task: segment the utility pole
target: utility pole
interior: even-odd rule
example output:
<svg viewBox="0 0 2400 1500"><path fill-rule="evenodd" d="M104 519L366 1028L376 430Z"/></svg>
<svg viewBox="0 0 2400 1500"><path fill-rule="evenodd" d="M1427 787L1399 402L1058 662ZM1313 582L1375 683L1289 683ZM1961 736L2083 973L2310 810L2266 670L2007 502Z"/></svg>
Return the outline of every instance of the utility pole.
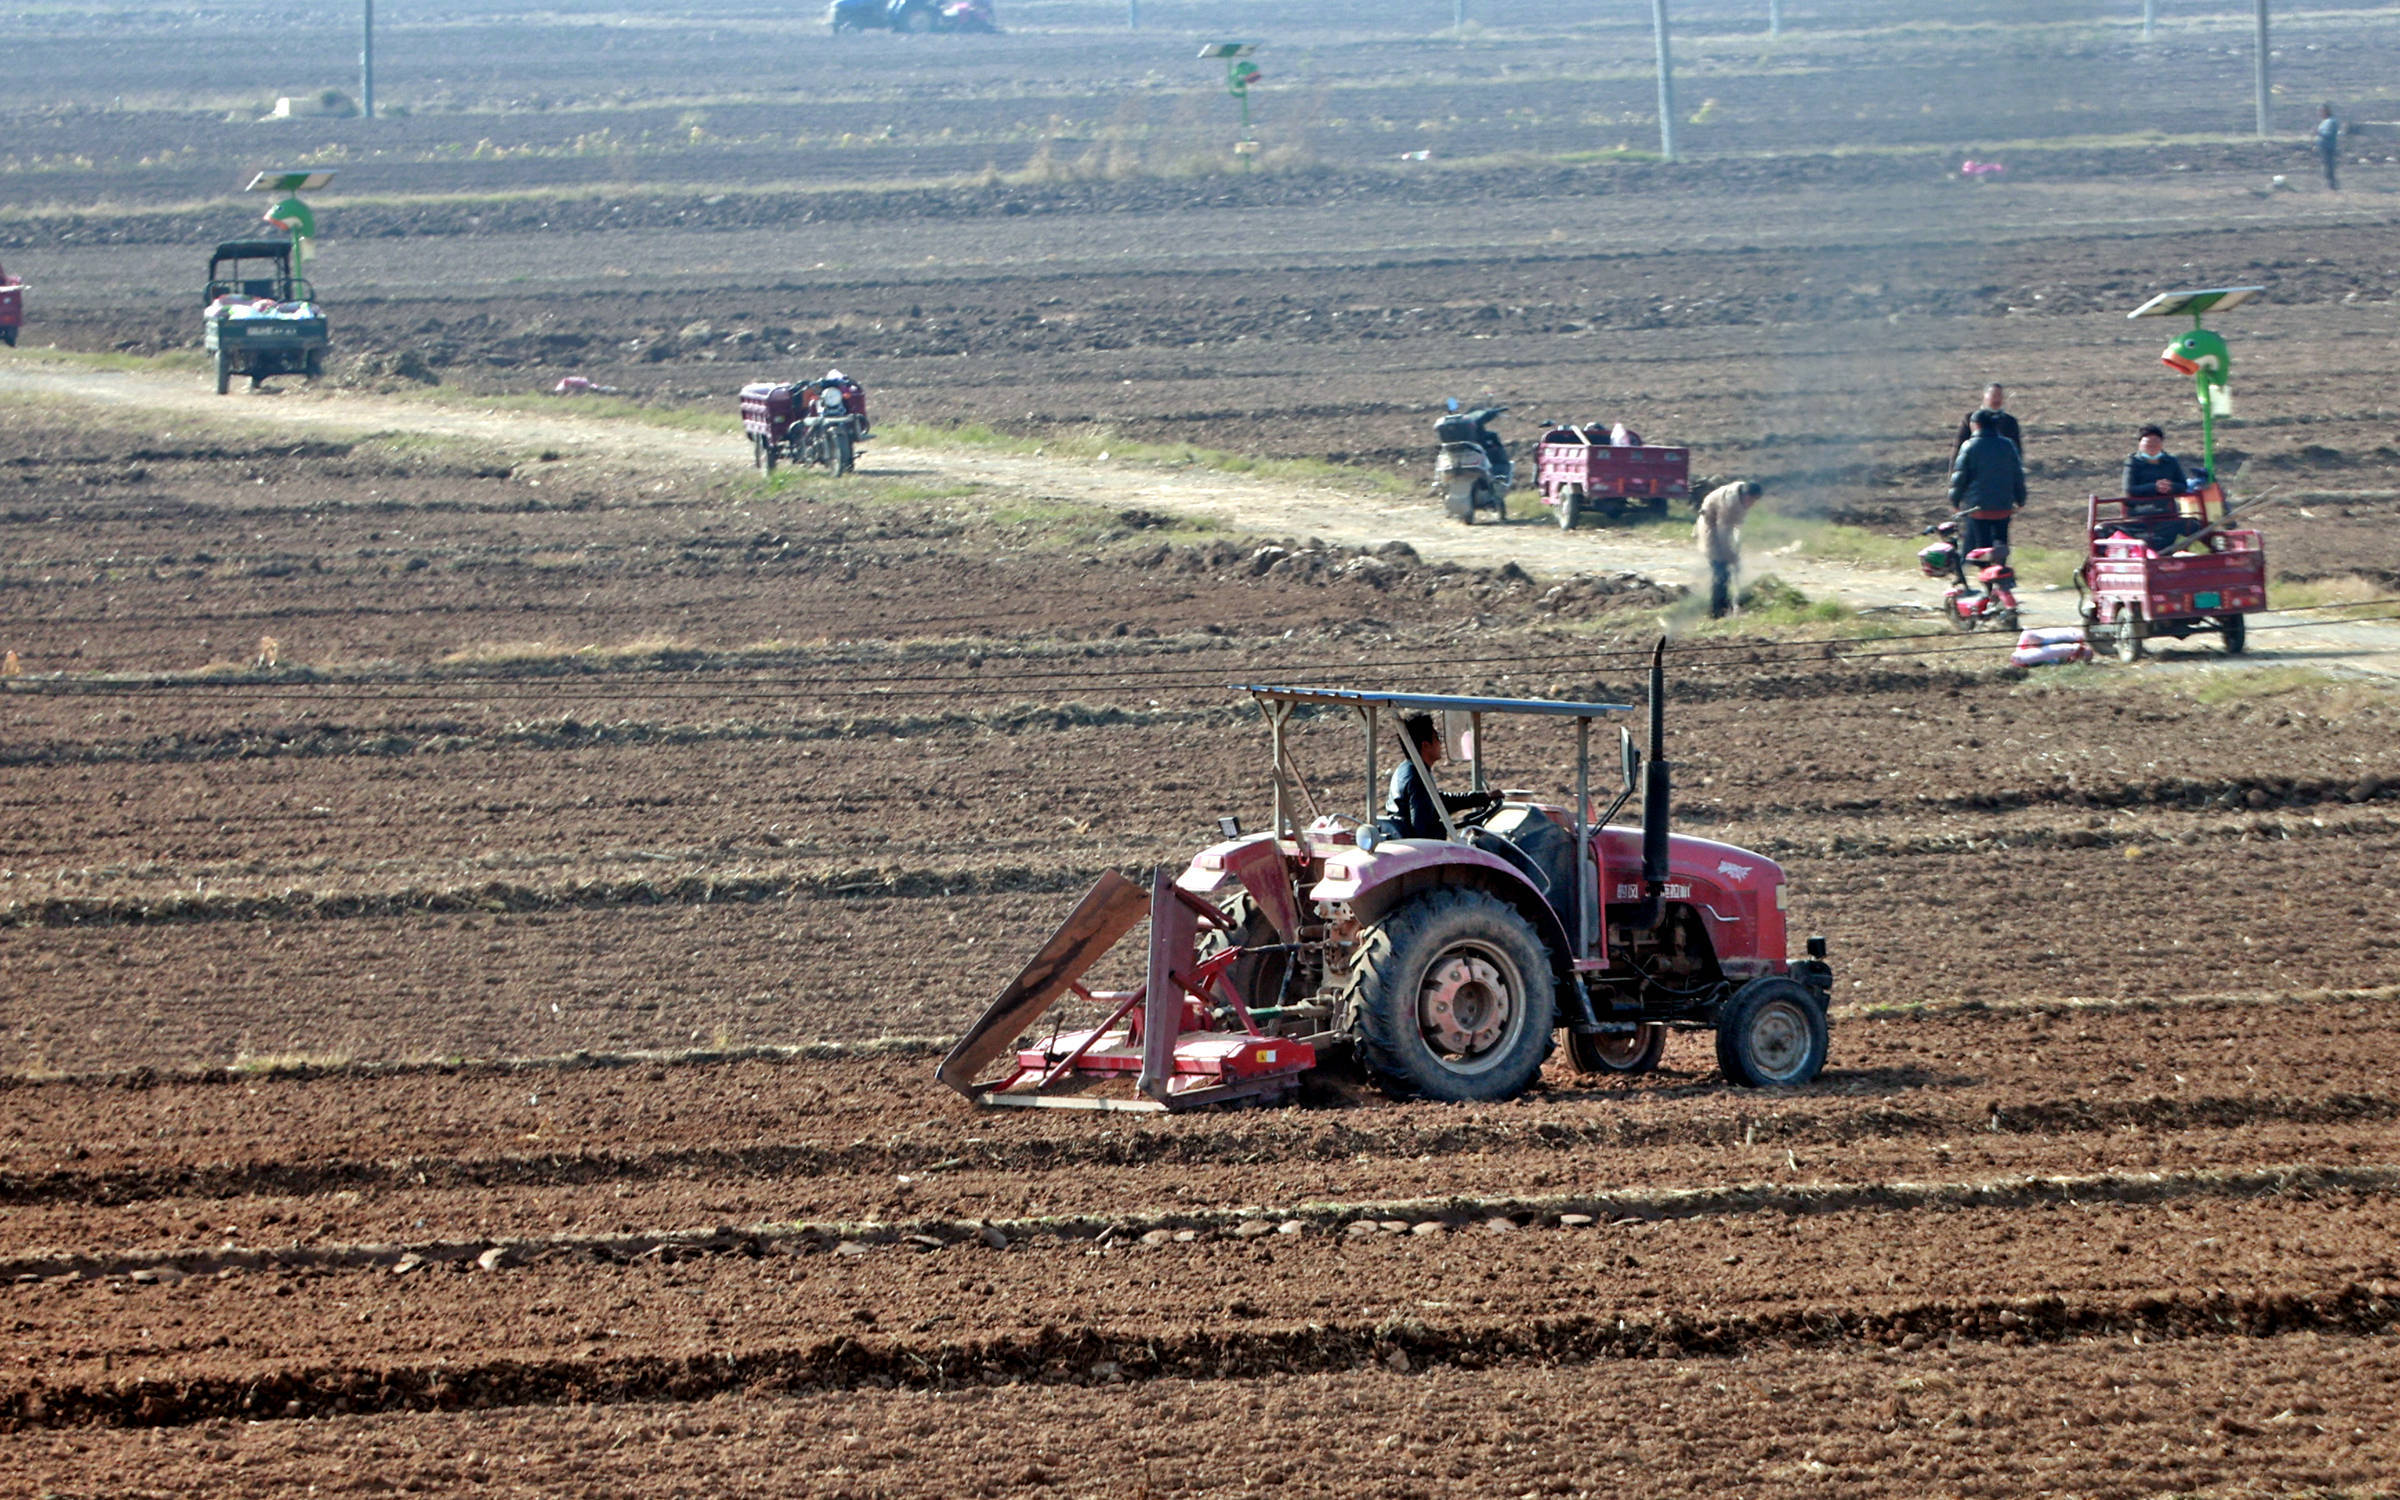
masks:
<svg viewBox="0 0 2400 1500"><path fill-rule="evenodd" d="M2256 0L2256 51L2255 68L2256 134L2263 139L2270 134L2271 99L2269 45L2269 0Z"/></svg>
<svg viewBox="0 0 2400 1500"><path fill-rule="evenodd" d="M1454 7L1454 30L1462 33L1467 20L1467 0L1455 0Z"/></svg>
<svg viewBox="0 0 2400 1500"><path fill-rule="evenodd" d="M1656 43L1661 153L1664 160L1671 162L1676 159L1674 140L1674 105L1667 0L1652 0L1652 5Z"/></svg>
<svg viewBox="0 0 2400 1500"><path fill-rule="evenodd" d="M2156 15L2156 0L2143 0L2142 41L2147 43L2152 42Z"/></svg>
<svg viewBox="0 0 2400 1500"><path fill-rule="evenodd" d="M1140 5L1139 0L1128 0L1128 24L1129 30L1138 31L1140 26Z"/></svg>
<svg viewBox="0 0 2400 1500"><path fill-rule="evenodd" d="M363 118L372 120L375 116L374 73L374 0L363 0L364 7L362 33L361 72L361 111Z"/></svg>
<svg viewBox="0 0 2400 1500"><path fill-rule="evenodd" d="M1771 40L1780 37L1780 0L1768 0L1768 34Z"/></svg>

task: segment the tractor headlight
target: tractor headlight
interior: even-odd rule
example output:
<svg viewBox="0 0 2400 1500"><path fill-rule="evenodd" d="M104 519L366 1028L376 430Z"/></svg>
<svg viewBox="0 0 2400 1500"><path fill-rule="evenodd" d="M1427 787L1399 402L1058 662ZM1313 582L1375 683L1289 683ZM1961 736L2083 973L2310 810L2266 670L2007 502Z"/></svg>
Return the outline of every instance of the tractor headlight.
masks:
<svg viewBox="0 0 2400 1500"><path fill-rule="evenodd" d="M1364 852L1372 852L1382 840L1381 834L1373 824L1363 824L1358 830L1356 836L1357 847Z"/></svg>

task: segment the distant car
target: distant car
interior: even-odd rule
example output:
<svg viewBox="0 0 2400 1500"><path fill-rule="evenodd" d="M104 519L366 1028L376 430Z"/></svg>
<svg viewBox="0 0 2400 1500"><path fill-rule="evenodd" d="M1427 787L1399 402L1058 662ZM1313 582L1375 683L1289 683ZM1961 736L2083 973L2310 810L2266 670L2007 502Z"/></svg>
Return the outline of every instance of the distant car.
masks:
<svg viewBox="0 0 2400 1500"><path fill-rule="evenodd" d="M996 33L998 29L991 0L833 0L828 13L829 26L834 32L885 29L907 33L950 32Z"/></svg>

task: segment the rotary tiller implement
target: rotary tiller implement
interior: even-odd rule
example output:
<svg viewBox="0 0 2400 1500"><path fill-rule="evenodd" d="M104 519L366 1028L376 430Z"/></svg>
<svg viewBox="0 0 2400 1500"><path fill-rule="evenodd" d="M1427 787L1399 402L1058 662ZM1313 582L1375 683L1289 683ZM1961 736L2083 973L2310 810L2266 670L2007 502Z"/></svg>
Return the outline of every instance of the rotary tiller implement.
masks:
<svg viewBox="0 0 2400 1500"><path fill-rule="evenodd" d="M1269 726L1274 829L1246 835L1227 817L1224 840L1142 886L1114 872L1104 876L942 1061L939 1079L982 1104L1157 1110L1288 1096L1311 1068L1343 1055L1389 1094L1454 1101L1504 1100L1532 1085L1562 1031L1578 1071L1624 1076L1655 1067L1669 1029L1712 1030L1725 1077L1745 1086L1803 1085L1824 1065L1832 973L1818 937L1801 960L1786 956L1784 872L1772 861L1739 848L1669 833L1669 768L1663 757L1663 642L1652 660L1649 755L1622 734L1623 790L1596 818L1589 786L1591 721L1633 711L1624 705L1265 686L1247 687ZM1408 835L1376 812L1379 727L1415 714L1434 716L1449 757L1465 761L1472 790L1484 793L1486 717L1569 718L1576 726L1574 806L1540 804L1522 793L1436 802L1440 828ZM1290 723L1302 711L1354 714L1365 728L1367 811L1363 819L1324 812L1291 754ZM1129 990L1094 990L1083 978L1147 918L1143 978ZM1094 1012L1085 1022L1036 1024L1069 996ZM1417 776L1433 784L1429 760L1404 732L1399 749ZM1607 824L1638 792L1643 806L1639 829Z"/></svg>

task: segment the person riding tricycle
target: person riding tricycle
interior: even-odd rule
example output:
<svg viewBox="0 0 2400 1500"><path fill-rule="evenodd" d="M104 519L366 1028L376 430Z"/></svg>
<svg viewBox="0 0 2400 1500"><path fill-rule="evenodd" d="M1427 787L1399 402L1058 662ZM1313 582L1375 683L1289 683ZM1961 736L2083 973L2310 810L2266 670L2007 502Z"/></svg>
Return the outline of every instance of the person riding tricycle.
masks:
<svg viewBox="0 0 2400 1500"><path fill-rule="evenodd" d="M2179 639L2213 629L2230 655L2246 649L2246 615L2266 608L2266 564L2260 532L2234 523L2243 507L2230 503L2217 479L2205 468L2188 473L2174 456L2164 452L2161 429L2145 426L2137 449L2127 462L2123 497L2090 496L2087 502L2086 561L2076 575L2082 617L2094 646L2113 643L2120 659L2130 662L2143 656L2147 640L2163 635Z"/></svg>

